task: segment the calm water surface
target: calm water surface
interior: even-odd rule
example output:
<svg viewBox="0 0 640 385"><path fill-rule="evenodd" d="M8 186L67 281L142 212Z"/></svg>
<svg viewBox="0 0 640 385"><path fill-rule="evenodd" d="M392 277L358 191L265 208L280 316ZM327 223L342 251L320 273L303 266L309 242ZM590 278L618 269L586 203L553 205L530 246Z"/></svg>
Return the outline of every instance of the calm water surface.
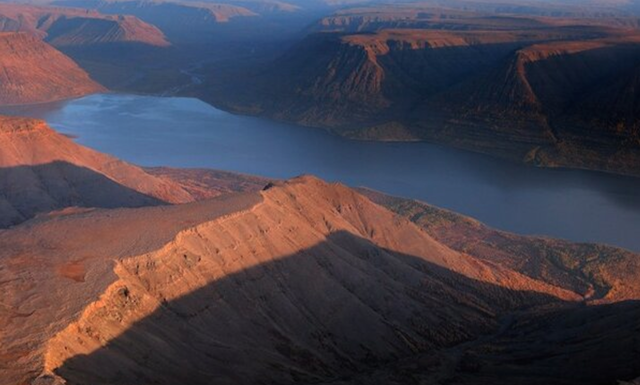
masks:
<svg viewBox="0 0 640 385"><path fill-rule="evenodd" d="M47 105L26 107L11 112L44 118L60 132L76 135L79 143L143 166L204 167L228 170L279 178L286 178L305 173L311 173L331 181L339 181L354 186L365 186L396 195L415 198L474 217L494 227L519 233L545 235L580 241L603 242L640 251L640 180L591 172L532 168L483 156L425 143L377 143L349 141L318 130L234 115L218 110L196 99L182 98L162 98L112 94L107 94Z"/></svg>

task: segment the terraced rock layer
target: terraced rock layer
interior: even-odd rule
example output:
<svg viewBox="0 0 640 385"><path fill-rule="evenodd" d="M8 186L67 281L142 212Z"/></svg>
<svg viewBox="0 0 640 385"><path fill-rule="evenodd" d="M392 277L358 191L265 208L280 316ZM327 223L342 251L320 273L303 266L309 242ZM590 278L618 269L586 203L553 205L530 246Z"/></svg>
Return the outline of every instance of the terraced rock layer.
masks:
<svg viewBox="0 0 640 385"><path fill-rule="evenodd" d="M3 287L3 314L2 355L11 358L2 378L15 383L39 376L41 380L60 378L70 384L195 383L317 382L356 383L374 372L391 383L412 383L415 379L480 381L515 380L504 372L492 370L494 361L506 358L498 353L478 363L476 352L486 344L507 343L517 350L528 337L552 328L560 339L571 341L574 321L595 325L616 325L611 333L600 327L594 338L606 338L611 348L617 348L620 365L606 360L594 361L593 366L609 376L602 384L634 378L639 374L621 365L638 359L634 344L624 344L635 331L638 294L629 292L623 297L632 302L598 306L585 301L615 302L615 298L590 294L583 284L512 270L509 261L498 261L454 250L434 238L421 226L393 213L345 186L328 184L309 176L270 185L259 193L228 195L209 201L169 207L96 211L37 221L0 234L0 259L6 267L0 274ZM546 383L597 383L568 371L545 377ZM556 350L559 359L576 360L575 350L597 355L611 352L578 349ZM547 374L535 362L521 367L533 373L532 382ZM637 274L637 266L627 265L627 274ZM587 340L570 342L591 346L589 334Z"/></svg>
<svg viewBox="0 0 640 385"><path fill-rule="evenodd" d="M44 39L47 42L57 47L121 43L136 43L154 46L165 46L169 45L163 34L159 29L132 16L112 15L104 15L92 10L85 10L68 8L46 7L12 4L0 4L0 32L27 32Z"/></svg>
<svg viewBox="0 0 640 385"><path fill-rule="evenodd" d="M550 17L500 12L494 14L404 4L399 8L380 6L344 10L321 21L306 38L268 66L263 66L251 76L233 76L201 89L198 96L233 110L326 129L352 139L388 141L434 141L539 166L584 168L640 176L640 143L638 133L636 86L640 64L640 39L632 19L617 15Z"/></svg>

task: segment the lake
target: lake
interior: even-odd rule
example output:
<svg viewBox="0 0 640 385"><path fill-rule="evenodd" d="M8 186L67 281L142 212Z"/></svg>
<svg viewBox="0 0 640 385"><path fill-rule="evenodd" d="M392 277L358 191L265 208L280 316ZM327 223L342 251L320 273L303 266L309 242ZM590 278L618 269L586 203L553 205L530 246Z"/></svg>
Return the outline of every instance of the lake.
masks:
<svg viewBox="0 0 640 385"><path fill-rule="evenodd" d="M640 179L583 171L535 168L503 161L486 156L426 143L383 143L350 141L319 130L254 118L233 115L210 106L196 99L184 98L166 98L113 94L98 94L70 101L11 109L12 113L44 118L58 131L76 136L79 143L143 166L159 166L213 168L247 173L276 178L287 178L302 174L310 173L331 181L340 181L352 186L365 186L395 195L418 199L474 217L494 227L518 233L553 236L577 241L602 242L640 251Z"/></svg>

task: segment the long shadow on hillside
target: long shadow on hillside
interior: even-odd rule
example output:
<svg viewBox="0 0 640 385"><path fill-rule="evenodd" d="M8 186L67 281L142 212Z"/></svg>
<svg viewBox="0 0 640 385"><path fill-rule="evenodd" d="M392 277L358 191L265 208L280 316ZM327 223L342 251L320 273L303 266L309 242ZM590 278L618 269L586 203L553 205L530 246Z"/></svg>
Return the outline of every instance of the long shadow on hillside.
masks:
<svg viewBox="0 0 640 385"><path fill-rule="evenodd" d="M515 383L538 384L622 384L615 380L628 381L640 377L640 301L625 301L617 303L595 306L575 306L520 318L517 325L497 338L477 344L467 351L461 366L468 368L461 383L487 383L503 385L511 385Z"/></svg>
<svg viewBox="0 0 640 385"><path fill-rule="evenodd" d="M51 163L33 166L21 166L6 168L0 168L0 228L16 225L37 215L69 207L104 208L136 207L160 205L165 202L123 186L103 175L92 170L65 162L57 161Z"/></svg>
<svg viewBox="0 0 640 385"><path fill-rule="evenodd" d="M163 301L163 294L154 289L159 282L191 277L193 271L224 268L232 260L220 255L175 254L169 259L131 267L144 286L163 303L159 308L96 351L69 359L55 372L72 384L277 384L333 382L358 383L357 378L377 368L394 373L400 383L412 383L423 376L435 375L447 367L456 345L495 333L496 339L510 329L514 312L521 312L536 305L554 303L567 309L580 305L564 304L555 297L528 291L516 291L474 280L419 258L382 249L366 240L345 232L329 235L325 242L291 255L230 274L175 300ZM612 379L627 378L631 361L614 363L609 360L599 360L599 354L609 354L610 350L599 351L599 344L619 347L618 357L636 361L640 356L625 340L629 333L585 335L577 350L558 350L563 355L556 378L546 378L545 383L581 384L614 382L592 381L592 373L605 373ZM141 297L134 286L121 288L108 302L117 312L104 314L91 326L77 332L96 337L106 325L118 324L122 314L135 307ZM397 364L420 357L409 369L393 371ZM635 317L621 325L617 330L636 328ZM543 341L547 354L554 354L555 341ZM573 360L574 354L585 352L588 362ZM533 370L544 374L545 368L532 366ZM529 345L539 347L540 341L527 341ZM527 335L515 335L525 342ZM605 315L620 315L613 311ZM486 342L486 336L476 341Z"/></svg>

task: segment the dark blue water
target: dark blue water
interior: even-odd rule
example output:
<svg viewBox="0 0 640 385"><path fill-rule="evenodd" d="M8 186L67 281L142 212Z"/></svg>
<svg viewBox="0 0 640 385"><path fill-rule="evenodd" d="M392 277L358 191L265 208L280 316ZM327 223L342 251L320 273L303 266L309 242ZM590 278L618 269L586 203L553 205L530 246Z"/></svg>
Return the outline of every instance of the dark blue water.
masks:
<svg viewBox="0 0 640 385"><path fill-rule="evenodd" d="M378 143L349 141L318 130L234 115L216 109L196 99L180 98L162 98L109 94L91 96L76 100L44 106L26 108L16 113L42 117L61 132L76 135L79 143L143 166L205 167L228 170L279 178L286 178L305 173L311 173L331 181L340 181L353 186L365 186L396 195L415 198L474 217L494 227L519 233L545 235L580 241L603 242L640 251L640 180L584 171L538 169L426 143Z"/></svg>

